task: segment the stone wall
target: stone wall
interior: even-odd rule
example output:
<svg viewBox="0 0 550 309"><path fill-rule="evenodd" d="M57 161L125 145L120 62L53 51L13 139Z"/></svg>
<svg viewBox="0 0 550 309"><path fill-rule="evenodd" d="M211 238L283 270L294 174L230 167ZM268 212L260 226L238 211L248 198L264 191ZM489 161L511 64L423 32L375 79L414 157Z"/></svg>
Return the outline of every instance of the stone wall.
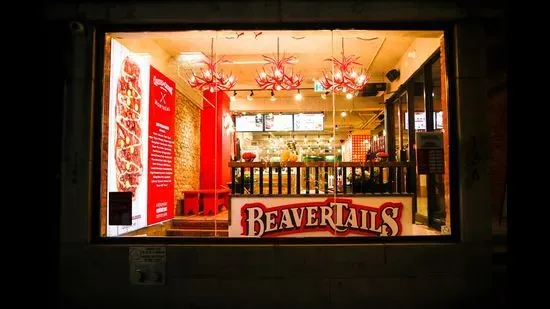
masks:
<svg viewBox="0 0 550 309"><path fill-rule="evenodd" d="M167 245L165 284L161 286L143 286L130 284L128 245L89 244L90 200L92 183L90 138L91 118L90 89L94 79L90 65L94 48L93 28L86 26L82 34L75 34L68 59L72 76L68 81L64 134L62 172L62 198L60 224L59 274L61 306L71 308L228 308L361 308L369 306L380 308L461 308L485 306L491 285L491 248L488 241L491 236L487 158L488 135L486 131L487 91L483 83L485 63L484 36L477 21L465 18L469 11L457 5L422 2L396 7L395 1L323 1L192 1L119 4L58 4L49 8L50 19L102 21L120 24L129 23L145 25L208 23L223 24L250 23L251 27L267 23L288 27L297 22L309 23L313 28L324 22L428 21L458 20L452 37L457 66L456 79L458 103L459 173L460 241L443 243L434 238L433 243L383 243L348 246L338 245L286 245L275 242L269 245L257 246L247 244L193 246L187 239L178 239L183 245ZM483 159L478 167L480 180L472 182L468 140L479 135L478 146ZM477 11L477 17L487 14Z"/></svg>
<svg viewBox="0 0 550 309"><path fill-rule="evenodd" d="M507 76L506 72L507 66L507 54L508 46L506 34L498 25L488 24L485 30L488 37L487 60L487 70L489 125L489 139L490 145L489 158L489 170L491 182L491 201L492 217L495 219L501 219L507 180Z"/></svg>

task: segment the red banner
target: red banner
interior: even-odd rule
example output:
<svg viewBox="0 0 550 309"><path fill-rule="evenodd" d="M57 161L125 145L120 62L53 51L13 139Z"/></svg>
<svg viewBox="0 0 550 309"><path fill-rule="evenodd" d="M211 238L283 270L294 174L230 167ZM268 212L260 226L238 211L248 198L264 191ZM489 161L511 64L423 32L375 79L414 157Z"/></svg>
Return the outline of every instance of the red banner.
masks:
<svg viewBox="0 0 550 309"><path fill-rule="evenodd" d="M171 219L174 215L174 142L175 130L174 126L175 112L175 83L153 67L150 68L149 123L148 156L148 210L147 223L148 225Z"/></svg>

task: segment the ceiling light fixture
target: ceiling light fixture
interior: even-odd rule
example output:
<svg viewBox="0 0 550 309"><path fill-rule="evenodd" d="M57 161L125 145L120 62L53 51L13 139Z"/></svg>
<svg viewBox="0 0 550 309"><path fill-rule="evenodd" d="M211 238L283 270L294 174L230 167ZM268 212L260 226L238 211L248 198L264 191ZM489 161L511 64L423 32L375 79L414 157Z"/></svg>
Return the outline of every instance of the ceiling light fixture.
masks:
<svg viewBox="0 0 550 309"><path fill-rule="evenodd" d="M254 97L254 92L251 90L250 94L247 96L247 100L249 101L253 101L254 100L253 95Z"/></svg>
<svg viewBox="0 0 550 309"><path fill-rule="evenodd" d="M226 75L223 71L217 72L217 66L221 63L231 62L220 57L216 62L213 50L213 37L211 40L211 56L199 62L207 66L206 70L200 69L200 73L192 72L192 75L187 80L190 86L201 91L209 91L213 93L220 91L227 91L234 87L238 79L231 74L232 73Z"/></svg>
<svg viewBox="0 0 550 309"><path fill-rule="evenodd" d="M364 73L362 68L358 73L353 69L352 65L362 65L355 61L360 58L353 55L346 57L344 53L344 40L342 37L342 60L339 60L334 57L326 59L324 61L331 61L336 69L331 75L323 70L323 77L320 82L324 89L331 91L340 91L345 92L350 91L350 92L362 89L366 84L368 80L366 73Z"/></svg>
<svg viewBox="0 0 550 309"><path fill-rule="evenodd" d="M276 101L277 98L276 98L273 90L271 90L271 94L270 101L272 102Z"/></svg>
<svg viewBox="0 0 550 309"><path fill-rule="evenodd" d="M276 57L268 57L264 55L263 57L266 62L271 65L271 66L268 72L264 67L255 79L258 85L262 89L271 89L276 91L297 89L303 80L303 76L294 73L292 69L289 73L285 66L285 65L289 65L297 61L295 56L279 58L279 38L277 38L277 53Z"/></svg>
<svg viewBox="0 0 550 309"><path fill-rule="evenodd" d="M300 89L298 89L298 91L296 95L295 94L295 98L297 101L301 101L303 97L301 93L300 94Z"/></svg>

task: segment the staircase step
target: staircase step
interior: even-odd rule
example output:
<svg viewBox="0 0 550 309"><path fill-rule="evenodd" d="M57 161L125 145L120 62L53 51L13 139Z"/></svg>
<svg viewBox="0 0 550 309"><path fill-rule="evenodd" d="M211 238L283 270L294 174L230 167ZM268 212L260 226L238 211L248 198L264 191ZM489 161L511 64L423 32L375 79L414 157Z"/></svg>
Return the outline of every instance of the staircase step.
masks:
<svg viewBox="0 0 550 309"><path fill-rule="evenodd" d="M228 220L191 220L180 217L177 217L172 220L172 229L204 229L215 230L213 229L222 230L228 230Z"/></svg>
<svg viewBox="0 0 550 309"><path fill-rule="evenodd" d="M192 229L169 229L165 232L167 236L192 237L227 237L228 235L228 230L224 230Z"/></svg>

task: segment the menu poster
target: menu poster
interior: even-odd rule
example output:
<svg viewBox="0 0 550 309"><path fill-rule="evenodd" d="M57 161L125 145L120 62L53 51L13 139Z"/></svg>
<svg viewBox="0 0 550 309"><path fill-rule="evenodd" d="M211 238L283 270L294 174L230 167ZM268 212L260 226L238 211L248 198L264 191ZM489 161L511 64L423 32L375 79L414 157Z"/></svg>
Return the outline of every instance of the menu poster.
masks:
<svg viewBox="0 0 550 309"><path fill-rule="evenodd" d="M118 236L145 227L147 223L147 155L148 120L149 102L149 76L150 64L148 58L134 54L117 40L112 38L111 43L110 76L109 87L107 181L107 214L107 236ZM131 195L131 206L110 199L118 197L117 192L125 192L124 196Z"/></svg>
<svg viewBox="0 0 550 309"><path fill-rule="evenodd" d="M235 127L236 132L262 132L264 128L263 127L263 116L260 114L256 115L242 115L236 116L235 121L236 122Z"/></svg>
<svg viewBox="0 0 550 309"><path fill-rule="evenodd" d="M432 173L437 174L444 174L444 163L443 140L443 134L440 132L417 132L416 135L417 151L416 155L418 174L428 174Z"/></svg>
<svg viewBox="0 0 550 309"><path fill-rule="evenodd" d="M153 67L151 65L150 70L149 124L148 159L149 174L148 172L148 199L147 222L148 225L174 218L174 144L175 130L174 126L175 118L175 83Z"/></svg>
<svg viewBox="0 0 550 309"><path fill-rule="evenodd" d="M293 114L274 114L270 113L270 114L265 115L265 131L293 131Z"/></svg>
<svg viewBox="0 0 550 309"><path fill-rule="evenodd" d="M294 131L322 131L324 128L324 114L320 113L314 114L306 114L300 113L302 114L294 114Z"/></svg>

